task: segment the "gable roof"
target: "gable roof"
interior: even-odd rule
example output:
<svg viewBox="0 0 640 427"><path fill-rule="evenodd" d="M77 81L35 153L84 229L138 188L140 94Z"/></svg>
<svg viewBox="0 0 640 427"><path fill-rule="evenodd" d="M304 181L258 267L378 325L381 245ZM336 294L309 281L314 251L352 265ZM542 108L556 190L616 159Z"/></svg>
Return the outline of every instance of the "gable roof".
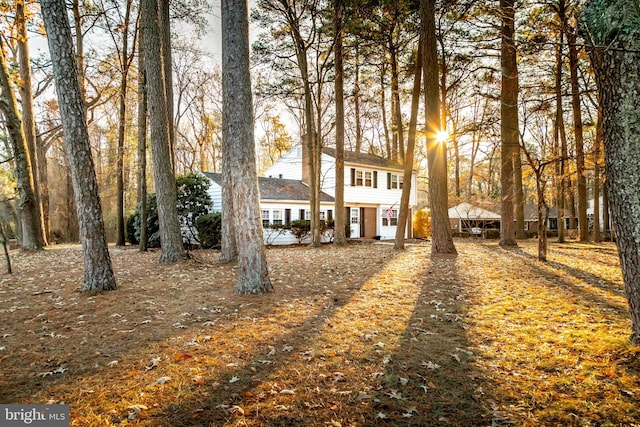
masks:
<svg viewBox="0 0 640 427"><path fill-rule="evenodd" d="M305 201L309 201L309 187L301 181L296 180L262 177L258 177L258 181L261 200L272 200ZM207 177L222 187L222 174L218 173L201 172ZM320 192L320 201L325 202L335 202L334 198L326 193Z"/></svg>
<svg viewBox="0 0 640 427"><path fill-rule="evenodd" d="M470 219L493 220L500 220L501 218L500 214L478 207L477 207L465 202L448 209L448 215L450 219Z"/></svg>
<svg viewBox="0 0 640 427"><path fill-rule="evenodd" d="M349 151L344 151L344 159L345 163L352 163L394 169L404 170L404 166L395 161L391 160L372 154ZM322 150L323 153L335 158L337 154L335 148L325 147Z"/></svg>

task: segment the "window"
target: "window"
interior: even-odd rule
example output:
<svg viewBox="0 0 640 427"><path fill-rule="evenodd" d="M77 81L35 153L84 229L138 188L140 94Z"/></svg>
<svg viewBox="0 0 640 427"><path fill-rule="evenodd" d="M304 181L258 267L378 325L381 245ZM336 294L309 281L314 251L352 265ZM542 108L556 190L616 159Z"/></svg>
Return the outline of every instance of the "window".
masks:
<svg viewBox="0 0 640 427"><path fill-rule="evenodd" d="M275 209L277 210L273 210L273 224L276 225L282 225L283 223L282 210L281 210Z"/></svg>
<svg viewBox="0 0 640 427"><path fill-rule="evenodd" d="M326 220L326 212L324 211L320 211L319 218L321 220Z"/></svg>
<svg viewBox="0 0 640 427"><path fill-rule="evenodd" d="M350 171L351 179L351 186L360 186L364 187L377 188L377 171L370 171L353 168L352 167Z"/></svg>
<svg viewBox="0 0 640 427"><path fill-rule="evenodd" d="M311 219L311 214L310 210L305 210L304 213L304 219L310 221Z"/></svg>
<svg viewBox="0 0 640 427"><path fill-rule="evenodd" d="M402 189L403 187L403 175L399 175L390 173L387 173L387 189Z"/></svg>
<svg viewBox="0 0 640 427"><path fill-rule="evenodd" d="M357 208L351 208L351 224L359 224L359 209Z"/></svg>
<svg viewBox="0 0 640 427"><path fill-rule="evenodd" d="M267 227L269 225L270 221L270 211L268 210L264 210L264 208L261 212L263 213L261 215L262 219L263 227Z"/></svg>
<svg viewBox="0 0 640 427"><path fill-rule="evenodd" d="M398 210L389 208L390 209L383 209L382 212L382 226L397 226L398 218Z"/></svg>

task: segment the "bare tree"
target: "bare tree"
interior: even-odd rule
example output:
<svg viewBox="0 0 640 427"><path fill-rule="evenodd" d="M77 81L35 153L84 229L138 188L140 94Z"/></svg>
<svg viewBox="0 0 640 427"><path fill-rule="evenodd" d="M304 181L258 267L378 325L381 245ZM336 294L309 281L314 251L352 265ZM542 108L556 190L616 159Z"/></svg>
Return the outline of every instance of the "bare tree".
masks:
<svg viewBox="0 0 640 427"><path fill-rule="evenodd" d="M447 165L446 158L446 145L444 141L438 142L437 135L441 125L439 91L439 66L437 56L435 25L435 0L421 0L421 29L423 41L423 65L425 96L425 109L427 140L427 152L429 183L429 195L432 223L432 239L431 252L452 254L457 253L453 241L448 215Z"/></svg>
<svg viewBox="0 0 640 427"><path fill-rule="evenodd" d="M518 79L516 57L516 50L514 36L515 28L514 24L515 0L500 0L500 10L502 22L501 33L502 40L501 49L502 80L501 101L501 234L500 246L516 246L514 222L514 161L519 161L519 156L515 156L519 149L518 112L517 100L518 96Z"/></svg>
<svg viewBox="0 0 640 427"><path fill-rule="evenodd" d="M224 219L234 221L238 254L238 274L236 286L236 294L260 294L274 290L269 277L263 239L262 223L260 219L260 200L255 160L255 153L253 107L249 66L249 45L247 0L223 0L221 4L222 38L223 113L223 150L228 150L228 154L222 158L230 164L224 171L229 175L225 180L225 185L231 184L234 217Z"/></svg>
<svg viewBox="0 0 640 427"><path fill-rule="evenodd" d="M19 114L17 102L12 82L11 82L3 45L0 39L0 110L4 114L14 158L15 172L17 183L17 188L19 195L18 206L21 228L21 245L23 250L42 250L42 235L40 227L40 220L39 209L34 188L33 171L29 149L23 129L23 124Z"/></svg>
<svg viewBox="0 0 640 427"><path fill-rule="evenodd" d="M141 23L143 35L141 48L145 50L145 71L146 75L151 144L153 161L162 252L159 262L176 262L184 257L183 243L177 211L177 202L175 178L171 159L169 133L169 118L166 98L164 66L166 59L162 56L161 43L161 35L159 22L157 0L144 0L141 5L142 15Z"/></svg>
<svg viewBox="0 0 640 427"><path fill-rule="evenodd" d="M77 72L70 29L64 0L41 0L41 6L52 61L67 154L69 160L83 249L85 270L83 291L90 292L116 289L116 283L111 264L105 235L97 184L87 128L85 108Z"/></svg>

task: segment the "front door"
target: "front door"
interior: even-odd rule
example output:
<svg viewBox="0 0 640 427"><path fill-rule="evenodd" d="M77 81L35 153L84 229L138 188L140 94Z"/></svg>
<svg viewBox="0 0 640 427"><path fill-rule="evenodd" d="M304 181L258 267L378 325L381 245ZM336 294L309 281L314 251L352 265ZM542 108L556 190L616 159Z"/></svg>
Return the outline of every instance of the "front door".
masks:
<svg viewBox="0 0 640 427"><path fill-rule="evenodd" d="M360 229L360 225L361 221L360 214L360 208L355 208L351 207L350 210L350 238L361 238Z"/></svg>

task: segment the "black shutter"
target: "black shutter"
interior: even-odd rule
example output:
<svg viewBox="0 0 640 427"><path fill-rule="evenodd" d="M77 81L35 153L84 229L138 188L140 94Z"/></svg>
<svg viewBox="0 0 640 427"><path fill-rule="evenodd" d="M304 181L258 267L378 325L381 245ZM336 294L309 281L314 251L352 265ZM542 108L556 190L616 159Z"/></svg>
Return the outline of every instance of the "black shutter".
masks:
<svg viewBox="0 0 640 427"><path fill-rule="evenodd" d="M300 220L304 220L305 218L305 209L300 209L299 212L299 218Z"/></svg>
<svg viewBox="0 0 640 427"><path fill-rule="evenodd" d="M377 171L373 171L373 188L377 188L378 187L377 180L378 176L378 172Z"/></svg>
<svg viewBox="0 0 640 427"><path fill-rule="evenodd" d="M387 173L387 189L391 189L391 173Z"/></svg>
<svg viewBox="0 0 640 427"><path fill-rule="evenodd" d="M351 186L355 186L355 178L356 172L355 168L351 168L350 171L350 175L351 179L350 184Z"/></svg>

